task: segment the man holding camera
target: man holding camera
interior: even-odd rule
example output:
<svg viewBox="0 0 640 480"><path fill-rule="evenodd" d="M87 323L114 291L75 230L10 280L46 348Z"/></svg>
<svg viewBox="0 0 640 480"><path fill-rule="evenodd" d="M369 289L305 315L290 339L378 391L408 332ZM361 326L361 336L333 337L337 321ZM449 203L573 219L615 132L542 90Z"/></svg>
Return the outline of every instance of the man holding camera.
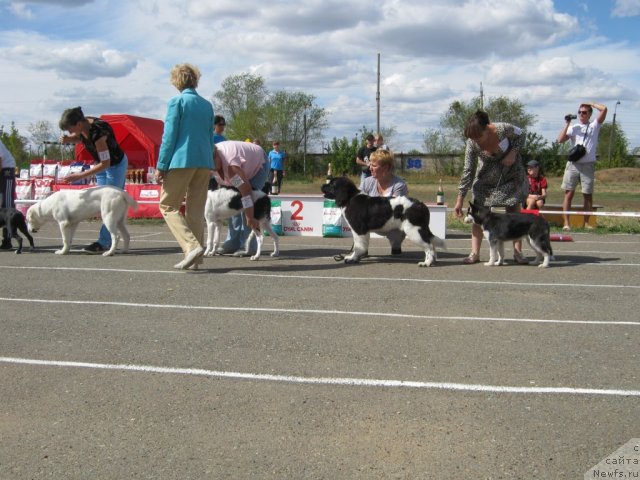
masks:
<svg viewBox="0 0 640 480"><path fill-rule="evenodd" d="M563 211L568 211L571 207L572 200L578 183L580 183L584 201L583 211L591 211L593 203L593 190L595 174L596 151L600 129L605 120L607 112L607 106L596 103L584 103L579 106L578 116L569 114L564 117L565 123L557 139L558 144L570 140L572 147L579 145L584 146L584 155L574 161L567 161L561 188L564 190ZM564 231L570 230L569 214L564 214ZM589 121L593 112L594 107L600 112L595 120ZM588 223L589 217L585 216L585 228L589 228ZM570 120L578 118L579 122L572 125Z"/></svg>

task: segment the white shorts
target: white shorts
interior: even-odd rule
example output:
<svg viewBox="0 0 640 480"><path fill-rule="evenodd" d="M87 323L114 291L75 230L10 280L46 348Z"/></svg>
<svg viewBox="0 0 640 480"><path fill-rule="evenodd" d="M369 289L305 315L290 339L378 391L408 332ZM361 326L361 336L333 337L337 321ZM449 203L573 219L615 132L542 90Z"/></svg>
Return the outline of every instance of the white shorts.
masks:
<svg viewBox="0 0 640 480"><path fill-rule="evenodd" d="M595 162L585 163L576 163L568 161L564 173L561 189L564 191L575 191L579 183L581 186L581 190L583 194L592 194L593 192L595 177Z"/></svg>

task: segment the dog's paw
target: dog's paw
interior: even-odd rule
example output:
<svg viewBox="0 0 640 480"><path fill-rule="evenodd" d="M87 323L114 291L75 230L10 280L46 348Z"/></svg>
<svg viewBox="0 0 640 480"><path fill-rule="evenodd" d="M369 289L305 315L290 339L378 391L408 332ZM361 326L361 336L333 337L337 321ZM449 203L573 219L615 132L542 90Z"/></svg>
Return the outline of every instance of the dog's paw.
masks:
<svg viewBox="0 0 640 480"><path fill-rule="evenodd" d="M106 257L113 256L114 254L115 253L111 251L107 251L101 254L103 255L101 256Z"/></svg>
<svg viewBox="0 0 640 480"><path fill-rule="evenodd" d="M424 262L418 262L417 266L418 265L420 267L429 267L433 264L432 263Z"/></svg>
<svg viewBox="0 0 640 480"><path fill-rule="evenodd" d="M549 266L548 264L542 263L539 266L538 264L538 268L548 268Z"/></svg>
<svg viewBox="0 0 640 480"><path fill-rule="evenodd" d="M62 249L60 249L53 252L57 255L64 255L68 254L68 250Z"/></svg>
<svg viewBox="0 0 640 480"><path fill-rule="evenodd" d="M359 263L360 259L358 258L350 258L348 257L344 259L344 263L347 264L354 264Z"/></svg>
<svg viewBox="0 0 640 480"><path fill-rule="evenodd" d="M255 261L256 261L260 259L260 256L256 255L254 255L250 257L250 260Z"/></svg>
<svg viewBox="0 0 640 480"><path fill-rule="evenodd" d="M275 252L273 252L269 255L272 257L277 257L279 256L279 252L274 251Z"/></svg>
<svg viewBox="0 0 640 480"><path fill-rule="evenodd" d="M494 266L499 265L498 263L489 261L484 263L485 266Z"/></svg>

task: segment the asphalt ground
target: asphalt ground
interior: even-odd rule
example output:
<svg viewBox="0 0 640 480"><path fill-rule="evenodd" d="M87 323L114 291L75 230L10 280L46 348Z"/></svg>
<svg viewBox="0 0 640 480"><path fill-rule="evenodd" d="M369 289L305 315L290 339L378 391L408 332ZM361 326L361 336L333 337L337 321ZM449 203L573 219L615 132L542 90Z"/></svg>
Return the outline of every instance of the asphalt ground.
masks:
<svg viewBox="0 0 640 480"><path fill-rule="evenodd" d="M470 244L467 234L448 232L448 249L431 269L416 266L424 255L407 242L403 255L391 257L385 240L372 240L369 257L357 266L344 265L331 257L350 248L350 239L281 237L281 257L271 259L271 239L267 239L261 261L223 256L207 258L199 272L176 271L172 267L182 256L164 224L131 225L131 252L110 257L81 255L78 248L97 239L98 222L81 224L70 256L53 255L61 243L56 224L47 224L36 236L37 251L20 254L0 251L0 340L0 479L201 479L205 478L326 479L390 478L413 479L582 479L585 472L631 439L640 437L640 301L640 243L637 236L573 234L575 242L553 242L557 260L547 269L512 264L509 246L507 266L462 265ZM485 241L481 259L489 258Z"/></svg>

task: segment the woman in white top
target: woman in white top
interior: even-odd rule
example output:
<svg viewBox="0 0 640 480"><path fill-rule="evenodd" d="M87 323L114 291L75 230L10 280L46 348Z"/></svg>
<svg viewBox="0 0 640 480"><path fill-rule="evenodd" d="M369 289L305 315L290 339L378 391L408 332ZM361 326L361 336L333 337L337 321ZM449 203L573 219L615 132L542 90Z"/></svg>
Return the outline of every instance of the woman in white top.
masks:
<svg viewBox="0 0 640 480"><path fill-rule="evenodd" d="M395 161L393 153L385 149L379 149L371 154L370 159L371 176L364 179L362 186L362 192L373 197L391 197L404 196L408 195L408 188L406 182L402 179L394 174ZM392 254L401 254L401 244L405 236L401 230L394 230L387 233L386 236L391 244Z"/></svg>

